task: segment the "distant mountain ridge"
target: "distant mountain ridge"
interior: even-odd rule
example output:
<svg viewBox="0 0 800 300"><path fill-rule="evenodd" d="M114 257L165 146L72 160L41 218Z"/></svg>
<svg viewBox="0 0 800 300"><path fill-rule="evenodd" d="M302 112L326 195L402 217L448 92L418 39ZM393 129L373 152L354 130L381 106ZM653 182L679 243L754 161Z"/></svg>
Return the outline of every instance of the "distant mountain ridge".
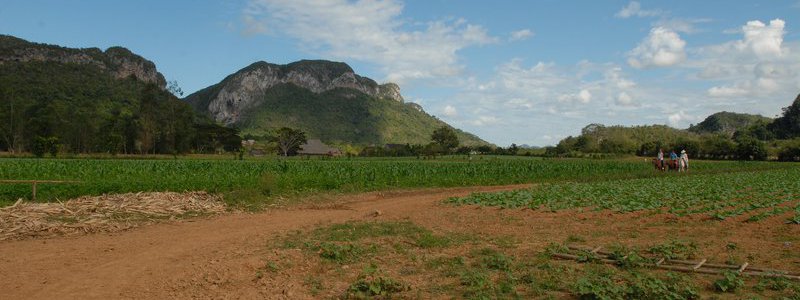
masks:
<svg viewBox="0 0 800 300"><path fill-rule="evenodd" d="M241 111L250 108L257 103L257 96L278 85L290 83L318 94L338 88L347 88L356 90L372 97L389 99L401 102L404 101L396 84L391 83L380 85L371 79L357 75L346 63L317 60L302 60L285 65L280 65L259 61L223 79L224 85L218 84L204 89L186 97L187 101L204 112L217 121L227 125L237 124L240 120Z"/></svg>
<svg viewBox="0 0 800 300"><path fill-rule="evenodd" d="M723 111L710 115L703 121L695 125L689 127L688 131L696 133L720 133L732 136L736 131L747 128L760 122L767 123L771 123L773 119L759 115L729 112Z"/></svg>
<svg viewBox="0 0 800 300"><path fill-rule="evenodd" d="M155 84L164 90L166 86L165 76L158 72L154 63L122 47L111 47L104 51L97 48L85 48L81 49L69 48L53 45L29 42L23 39L7 35L0 35L0 65L10 63L43 62L51 62L64 64L69 63L93 66L110 73L114 78L121 79L127 78L132 76L142 82Z"/></svg>
<svg viewBox="0 0 800 300"><path fill-rule="evenodd" d="M283 126L301 129L308 133L309 137L321 139L326 142L365 144L409 143L414 144L424 144L430 142L430 136L434 129L448 124L424 112L420 106L414 103L405 103L398 85L392 83L380 84L371 79L356 74L351 67L344 63L321 60L303 60L284 65L271 64L263 61L254 63L228 76L219 83L187 96L184 100L191 104L196 111L228 126L237 126L244 133L267 134ZM456 130L463 145L485 145L489 144L476 136Z"/></svg>
<svg viewBox="0 0 800 300"><path fill-rule="evenodd" d="M63 151L73 153L184 153L199 148L199 132L196 128L200 120L189 105L167 91L164 76L157 71L154 63L121 47L111 47L104 51L97 48L78 49L29 42L12 36L0 35L0 121L0 151L23 152ZM209 124L210 130L220 129Z"/></svg>

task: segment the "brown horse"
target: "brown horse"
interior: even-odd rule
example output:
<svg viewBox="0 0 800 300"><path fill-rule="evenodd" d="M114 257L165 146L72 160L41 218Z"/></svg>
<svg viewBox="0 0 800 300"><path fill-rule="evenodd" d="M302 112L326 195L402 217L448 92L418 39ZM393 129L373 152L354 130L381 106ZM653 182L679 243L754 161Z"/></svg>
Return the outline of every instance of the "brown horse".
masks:
<svg viewBox="0 0 800 300"><path fill-rule="evenodd" d="M665 171L669 170L670 171L677 171L678 169L678 160L665 160L662 166L661 161L656 158L652 158L652 162L653 165L656 170Z"/></svg>
<svg viewBox="0 0 800 300"><path fill-rule="evenodd" d="M662 166L661 161L659 159L655 158L653 158L652 161L653 164L655 169L658 170L662 171L664 170L664 166Z"/></svg>

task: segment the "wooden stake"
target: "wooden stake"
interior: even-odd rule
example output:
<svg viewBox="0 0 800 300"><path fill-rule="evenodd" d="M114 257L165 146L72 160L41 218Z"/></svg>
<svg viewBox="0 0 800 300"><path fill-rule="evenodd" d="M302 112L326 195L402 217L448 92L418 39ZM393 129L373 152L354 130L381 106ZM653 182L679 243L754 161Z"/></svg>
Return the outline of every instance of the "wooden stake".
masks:
<svg viewBox="0 0 800 300"><path fill-rule="evenodd" d="M742 273L747 267L748 266L748 262L744 262L746 263L743 263L741 267L738 269L738 273Z"/></svg>
<svg viewBox="0 0 800 300"><path fill-rule="evenodd" d="M694 266L693 269L696 270L700 268L707 260L708 259L702 259L699 263Z"/></svg>

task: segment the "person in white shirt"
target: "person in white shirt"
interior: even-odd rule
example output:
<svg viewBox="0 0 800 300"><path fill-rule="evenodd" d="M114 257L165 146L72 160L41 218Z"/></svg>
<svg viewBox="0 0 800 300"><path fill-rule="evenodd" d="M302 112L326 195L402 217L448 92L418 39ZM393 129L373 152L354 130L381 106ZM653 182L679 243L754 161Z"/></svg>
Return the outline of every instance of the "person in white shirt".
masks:
<svg viewBox="0 0 800 300"><path fill-rule="evenodd" d="M688 164L688 155L685 149L681 151L681 154L679 160L679 171L684 171L688 172L689 165Z"/></svg>

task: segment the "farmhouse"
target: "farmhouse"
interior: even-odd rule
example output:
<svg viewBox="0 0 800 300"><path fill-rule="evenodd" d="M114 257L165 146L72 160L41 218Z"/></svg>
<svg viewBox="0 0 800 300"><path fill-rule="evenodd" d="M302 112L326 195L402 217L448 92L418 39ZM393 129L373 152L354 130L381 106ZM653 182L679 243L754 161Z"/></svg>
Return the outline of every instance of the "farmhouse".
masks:
<svg viewBox="0 0 800 300"><path fill-rule="evenodd" d="M328 146L322 142L318 139L309 139L307 143L300 146L301 148L298 152L299 155L320 155L337 156L341 155L341 151L337 148Z"/></svg>

